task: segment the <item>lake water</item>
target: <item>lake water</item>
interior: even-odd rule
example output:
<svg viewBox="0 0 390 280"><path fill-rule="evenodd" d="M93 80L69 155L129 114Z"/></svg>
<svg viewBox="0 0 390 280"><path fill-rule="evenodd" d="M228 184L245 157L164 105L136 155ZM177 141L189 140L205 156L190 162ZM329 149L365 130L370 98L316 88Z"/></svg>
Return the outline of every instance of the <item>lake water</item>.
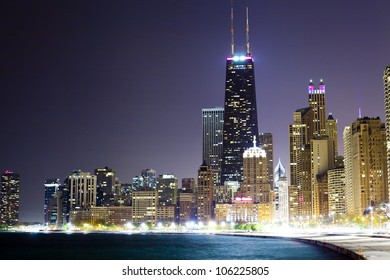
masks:
<svg viewBox="0 0 390 280"><path fill-rule="evenodd" d="M229 236L206 234L159 234L155 233L137 234L113 233L74 233L70 234L64 233L13 233L5 232L0 234L0 247L2 252L0 259L7 260L209 260L293 260L335 260L349 259L348 257L329 249L310 244L287 240L270 238L259 238L236 236Z"/></svg>

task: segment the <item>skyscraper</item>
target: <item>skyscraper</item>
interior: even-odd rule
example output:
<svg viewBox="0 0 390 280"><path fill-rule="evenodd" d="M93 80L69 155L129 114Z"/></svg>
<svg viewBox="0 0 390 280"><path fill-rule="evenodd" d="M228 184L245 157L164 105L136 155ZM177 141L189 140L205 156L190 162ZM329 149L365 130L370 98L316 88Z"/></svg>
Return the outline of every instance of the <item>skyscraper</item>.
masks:
<svg viewBox="0 0 390 280"><path fill-rule="evenodd" d="M326 129L325 127L326 119L325 86L323 80L321 79L319 84L319 88L316 90L313 83L311 79L308 88L308 94L309 106L313 108L314 117L313 121L314 127L313 125L314 130L313 132L314 136L322 136L326 135Z"/></svg>
<svg viewBox="0 0 390 280"><path fill-rule="evenodd" d="M233 12L232 8L231 13L232 33L231 56L227 58L226 65L226 78L225 91L224 114L223 145L222 178L221 185L226 181L235 181L242 182L243 164L242 156L244 151L252 146L253 136L258 136L258 128L255 85L254 62L249 49L249 35L248 10L247 8L246 33L246 55L236 55L234 49Z"/></svg>
<svg viewBox="0 0 390 280"><path fill-rule="evenodd" d="M263 149L266 153L267 160L267 164L268 182L270 185L272 189L274 185L274 180L273 153L273 138L271 133L259 133L259 147Z"/></svg>
<svg viewBox="0 0 390 280"><path fill-rule="evenodd" d="M211 168L207 165L205 160L198 170L198 181L196 190L197 200L197 217L198 221L205 222L209 222L212 218L213 190L212 173Z"/></svg>
<svg viewBox="0 0 390 280"><path fill-rule="evenodd" d="M44 192L45 190L44 197L45 195L44 202L44 224L47 225L57 225L58 215L58 209L62 205L59 203L58 194L61 185L60 180L61 179L46 179L44 185Z"/></svg>
<svg viewBox="0 0 390 280"><path fill-rule="evenodd" d="M157 180L156 171L153 169L145 169L141 171L141 175L143 179L142 181L143 183L143 188L151 188L156 189L157 184Z"/></svg>
<svg viewBox="0 0 390 280"><path fill-rule="evenodd" d="M19 220L19 198L20 178L19 174L9 171L5 171L1 177L0 202L0 226L12 226L17 224Z"/></svg>
<svg viewBox="0 0 390 280"><path fill-rule="evenodd" d="M390 66L389 64L385 69L383 78L384 82L384 86L385 106L385 116L386 122L385 120L386 128L386 133L387 161L387 173L390 174ZM390 175L389 176L387 185L390 186ZM390 196L389 198L390 201ZM389 194L390 195L390 191Z"/></svg>
<svg viewBox="0 0 390 280"><path fill-rule="evenodd" d="M92 206L96 206L96 175L92 175L87 172L82 172L79 170L73 172L69 175L68 179L70 198L70 209L73 210L77 209L80 210L87 210Z"/></svg>
<svg viewBox="0 0 390 280"><path fill-rule="evenodd" d="M202 109L202 124L203 148L202 159L211 167L213 174L213 182L215 186L220 186L221 182L221 169L222 155L223 147L222 149L223 139L223 132L224 112L224 108L209 108L207 109Z"/></svg>
<svg viewBox="0 0 390 280"><path fill-rule="evenodd" d="M371 206L375 206L388 201L388 193L386 159L386 137L385 126L381 122L380 117L372 118L364 117L356 120L351 126L349 135L345 135L345 137L350 137L350 152L345 155L346 159L346 163L350 162L351 168L349 175L346 171L346 176L352 176L349 178L354 193L353 210L354 214L361 214ZM349 159L346 157L352 157Z"/></svg>
<svg viewBox="0 0 390 280"><path fill-rule="evenodd" d="M287 223L289 220L289 204L288 187L288 183L285 169L280 160L279 161L274 172L275 176L274 177L275 184L274 189L274 205L275 215L274 220L278 223Z"/></svg>
<svg viewBox="0 0 390 280"><path fill-rule="evenodd" d="M95 173L97 181L96 180L97 188L97 195L96 206L110 206L114 205L114 199L115 177L115 172L114 170L107 167L103 168L99 168L95 169Z"/></svg>
<svg viewBox="0 0 390 280"><path fill-rule="evenodd" d="M252 147L244 151L243 156L243 162L244 166L243 183L241 187L241 192L246 195L252 198L253 203L271 203L271 188L268 182L267 161L266 153L262 148L256 147L256 143L254 139Z"/></svg>

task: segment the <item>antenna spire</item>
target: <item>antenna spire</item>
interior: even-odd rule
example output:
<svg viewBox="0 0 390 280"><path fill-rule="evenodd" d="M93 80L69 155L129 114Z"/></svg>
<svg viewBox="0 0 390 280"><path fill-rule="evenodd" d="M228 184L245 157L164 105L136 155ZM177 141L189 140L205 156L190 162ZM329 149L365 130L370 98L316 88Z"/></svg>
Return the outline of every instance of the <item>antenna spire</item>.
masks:
<svg viewBox="0 0 390 280"><path fill-rule="evenodd" d="M361 108L359 106L359 116L357 117L362 118L361 112Z"/></svg>
<svg viewBox="0 0 390 280"><path fill-rule="evenodd" d="M231 0L231 30L230 28L231 34L231 55L233 58L234 54L234 30L233 13L233 0Z"/></svg>
<svg viewBox="0 0 390 280"><path fill-rule="evenodd" d="M250 53L249 36L249 22L248 7L246 7L246 53L249 57Z"/></svg>

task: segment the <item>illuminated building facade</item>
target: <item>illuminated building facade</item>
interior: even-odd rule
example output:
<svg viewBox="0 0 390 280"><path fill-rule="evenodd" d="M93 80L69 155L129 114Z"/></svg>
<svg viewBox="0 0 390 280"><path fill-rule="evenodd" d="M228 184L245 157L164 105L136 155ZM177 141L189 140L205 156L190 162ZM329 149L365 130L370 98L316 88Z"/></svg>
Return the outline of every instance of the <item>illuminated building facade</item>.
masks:
<svg viewBox="0 0 390 280"><path fill-rule="evenodd" d="M196 219L196 214L197 210L196 199L197 197L195 193L187 192L181 192L179 195L179 206L180 204L179 211L179 216L180 224L185 224L186 222L195 221Z"/></svg>
<svg viewBox="0 0 390 280"><path fill-rule="evenodd" d="M142 187L145 188L153 188L155 189L157 185L157 178L156 171L153 169L145 169L141 171L142 183Z"/></svg>
<svg viewBox="0 0 390 280"><path fill-rule="evenodd" d="M337 128L338 130L337 124L337 120L335 119L334 118L332 114L329 114L325 125L326 133L325 133L329 138L329 142L331 151L334 159L338 156L338 135Z"/></svg>
<svg viewBox="0 0 390 280"><path fill-rule="evenodd" d="M178 192L178 179L172 174L163 174L158 176L157 189L159 197L159 205L172 206L176 205L177 204Z"/></svg>
<svg viewBox="0 0 390 280"><path fill-rule="evenodd" d="M212 171L210 167L204 162L199 168L198 173L198 182L196 190L197 200L197 220L200 222L207 222L212 220L213 211L212 206L213 208L213 184Z"/></svg>
<svg viewBox="0 0 390 280"><path fill-rule="evenodd" d="M251 197L254 203L266 203L271 204L272 202L271 187L268 181L268 170L266 153L262 148L256 147L256 143L254 139L252 147L244 151L243 156L243 182L241 186L241 192L247 196Z"/></svg>
<svg viewBox="0 0 390 280"><path fill-rule="evenodd" d="M5 171L1 177L0 202L0 226L12 226L16 225L19 221L19 203L20 181L20 175L16 173L9 171Z"/></svg>
<svg viewBox="0 0 390 280"><path fill-rule="evenodd" d="M138 190L133 191L132 202L132 217L133 223L138 225L144 223L152 225L156 225L157 218L158 196L158 191L152 188L148 188L150 189Z"/></svg>
<svg viewBox="0 0 390 280"><path fill-rule="evenodd" d="M97 183L96 181L97 194L96 205L99 206L113 206L114 204L115 186L116 177L115 179L115 172L114 170L107 167L103 168L97 168L94 173L96 177Z"/></svg>
<svg viewBox="0 0 390 280"><path fill-rule="evenodd" d="M270 185L272 189L274 185L274 179L273 152L273 138L271 133L259 133L259 147L263 149L266 153L267 161L267 166L268 182Z"/></svg>
<svg viewBox="0 0 390 280"><path fill-rule="evenodd" d="M221 185L221 169L223 145L223 132L224 112L224 108L208 108L206 109L202 109L202 127L203 149L202 157L211 168L213 173L213 183L216 187Z"/></svg>
<svg viewBox="0 0 390 280"><path fill-rule="evenodd" d="M181 191L184 192L188 192L195 193L196 189L196 185L195 180L194 178L182 178Z"/></svg>
<svg viewBox="0 0 390 280"><path fill-rule="evenodd" d="M61 184L60 179L47 179L44 183L44 224L47 225L57 225L58 215L58 207L62 207L58 196L60 190Z"/></svg>
<svg viewBox="0 0 390 280"><path fill-rule="evenodd" d="M352 188L354 191L354 214L361 214L371 206L375 206L388 201L387 170L386 141L386 134L385 125L381 123L380 117L372 118L365 117L357 119L351 126L350 141L351 152L346 156L351 156L351 174Z"/></svg>
<svg viewBox="0 0 390 280"><path fill-rule="evenodd" d="M359 203L355 200L359 197L358 188L354 189L352 183L352 162L351 131L351 127L347 125L344 129L343 134L344 159L345 181L345 208L346 214L359 214L355 212L354 205Z"/></svg>
<svg viewBox="0 0 390 280"><path fill-rule="evenodd" d="M323 80L321 79L319 84L319 88L315 89L312 79L309 84L308 91L308 96L309 106L313 108L313 116L314 114L313 123L313 136L322 136L326 135L326 127L325 129L326 117L325 86Z"/></svg>
<svg viewBox="0 0 390 280"><path fill-rule="evenodd" d="M387 174L390 174L390 65L389 65L385 68L383 77L384 85L384 96L385 106L386 133L387 161ZM389 176L387 185L390 187L390 176ZM390 201L390 196L389 198ZM389 194L390 195L390 191Z"/></svg>
<svg viewBox="0 0 390 280"><path fill-rule="evenodd" d="M223 150L222 173L222 184L226 181L235 181L242 182L243 164L242 159L242 155L245 150L251 147L252 138L258 135L258 128L255 85L254 66L253 58L248 55L246 56L235 56L227 58L226 74L224 127L223 134Z"/></svg>
<svg viewBox="0 0 390 280"><path fill-rule="evenodd" d="M313 136L313 121L314 117L313 108L307 107L295 111L293 115L293 124L289 124L289 139L290 161L290 185L288 189L289 193L289 212L290 218L295 218L306 214L307 215L311 213L311 185L310 140Z"/></svg>
<svg viewBox="0 0 390 280"><path fill-rule="evenodd" d="M274 172L275 176L274 177L275 182L274 185L274 221L277 223L288 223L289 219L289 207L288 184L286 171L280 160L279 161Z"/></svg>
<svg viewBox="0 0 390 280"><path fill-rule="evenodd" d="M96 206L96 197L97 199L96 190L96 175L92 175L87 172L82 172L79 170L75 171L68 176L68 180L67 182L69 187L70 201L70 210L79 209L87 209L93 206Z"/></svg>
<svg viewBox="0 0 390 280"><path fill-rule="evenodd" d="M345 191L345 171L344 166L333 169L328 170L328 200L329 204L328 208L330 214L346 214Z"/></svg>
<svg viewBox="0 0 390 280"><path fill-rule="evenodd" d="M312 188L311 192L312 198L312 208L311 213L304 213L308 216L315 215L313 216L327 215L328 202L327 198L328 194L327 185L327 172L330 168L330 153L332 153L329 148L329 139L326 135L322 137L317 137L311 140L311 158L311 184Z"/></svg>

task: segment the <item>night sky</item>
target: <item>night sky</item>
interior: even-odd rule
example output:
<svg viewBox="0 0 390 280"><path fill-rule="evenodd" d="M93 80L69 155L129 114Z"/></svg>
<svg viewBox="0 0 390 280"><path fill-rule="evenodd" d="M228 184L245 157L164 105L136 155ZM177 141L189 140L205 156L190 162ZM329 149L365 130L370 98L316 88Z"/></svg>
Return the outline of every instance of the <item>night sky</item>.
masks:
<svg viewBox="0 0 390 280"><path fill-rule="evenodd" d="M107 166L115 170L121 182L129 182L145 168L154 168L158 174L173 173L179 178L196 176L198 167L202 163L201 140L201 109L224 105L225 59L230 55L230 0L90 1L71 0L61 1L9 1L0 3L0 75L1 102L0 171L11 170L21 175L20 202L20 221L43 221L44 180L48 178L64 179L74 169L93 172L95 168ZM322 77L326 85L327 113L331 112L338 121L340 154L342 151L342 129L356 120L360 106L363 116L380 117L384 122L383 72L386 65L390 64L389 0L261 0L243 1L235 0L235 37L237 54L243 54L245 41L245 6L249 4L250 44L255 63L259 131L272 133L274 137L274 162L281 158L284 165L288 168L288 125L292 122L294 110L308 106L307 85L310 79L317 85Z"/></svg>

